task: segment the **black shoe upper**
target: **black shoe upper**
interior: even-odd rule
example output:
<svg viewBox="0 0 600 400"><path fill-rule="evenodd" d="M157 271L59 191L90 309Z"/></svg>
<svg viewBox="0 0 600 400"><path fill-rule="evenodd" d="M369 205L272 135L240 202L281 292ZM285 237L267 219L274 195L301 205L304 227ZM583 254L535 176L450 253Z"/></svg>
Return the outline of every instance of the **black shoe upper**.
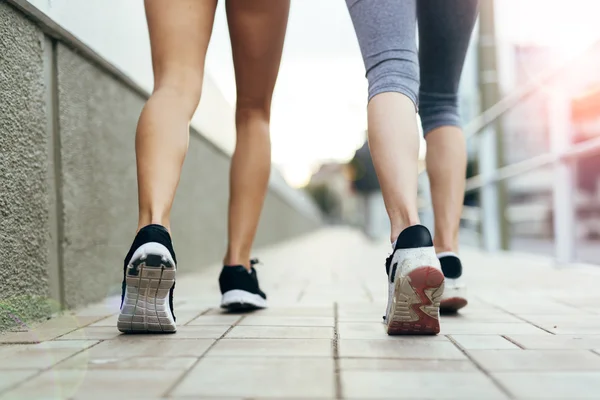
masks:
<svg viewBox="0 0 600 400"><path fill-rule="evenodd" d="M126 286L126 274L127 268L136 250L141 246L149 242L153 242L161 244L169 250L169 251L176 265L177 261L170 234L166 228L160 225L154 224L143 227L140 231L139 231L134 240L127 255L124 260L122 289L121 304L122 305L124 298ZM173 295L175 284L173 284L169 294L169 304L174 320L175 318L173 304Z"/></svg>
<svg viewBox="0 0 600 400"><path fill-rule="evenodd" d="M460 259L457 257L452 255L448 255L439 258L441 266L441 268L445 278L455 279L459 278L462 274L462 265Z"/></svg>
<svg viewBox="0 0 600 400"><path fill-rule="evenodd" d="M395 276L397 265L391 265L394 254L396 250L426 247L432 247L433 243L431 235L429 231L425 226L420 225L416 225L404 229L400 234L397 239L394 250L390 256L386 260L386 273L393 278Z"/></svg>
<svg viewBox="0 0 600 400"><path fill-rule="evenodd" d="M250 293L259 295L266 300L267 298L266 294L260 289L256 270L253 266L259 262L256 260L252 260L251 263L252 266L249 272L245 267L240 265L236 266L224 266L219 277L219 285L222 294L232 290L242 290Z"/></svg>

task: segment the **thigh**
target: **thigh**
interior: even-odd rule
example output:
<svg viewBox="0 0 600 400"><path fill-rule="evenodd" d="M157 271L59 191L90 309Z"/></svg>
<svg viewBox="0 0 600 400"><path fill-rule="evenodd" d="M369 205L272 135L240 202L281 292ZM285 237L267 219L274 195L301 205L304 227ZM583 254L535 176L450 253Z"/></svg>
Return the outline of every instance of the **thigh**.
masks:
<svg viewBox="0 0 600 400"><path fill-rule="evenodd" d="M473 28L478 15L478 0L418 0L417 10L419 31L419 55L422 93L449 94L454 94L458 92L460 78L462 71Z"/></svg>
<svg viewBox="0 0 600 400"><path fill-rule="evenodd" d="M204 69L204 64L209 41L211 36L217 0L145 0L146 15L148 23L151 45L155 84L155 89L163 85L176 85L182 87L197 87L201 85Z"/></svg>
<svg viewBox="0 0 600 400"><path fill-rule="evenodd" d="M349 11L355 30L368 75L370 70L381 63L392 59L408 61L405 67L414 67L418 74L418 69L416 57L417 50L416 41L416 2L421 0L346 0ZM408 73L413 76L416 71L397 71L401 74Z"/></svg>
<svg viewBox="0 0 600 400"><path fill-rule="evenodd" d="M226 5L235 71L237 91L237 108L247 107L263 109L268 112L279 69L287 26L290 4L290 0L228 0Z"/></svg>

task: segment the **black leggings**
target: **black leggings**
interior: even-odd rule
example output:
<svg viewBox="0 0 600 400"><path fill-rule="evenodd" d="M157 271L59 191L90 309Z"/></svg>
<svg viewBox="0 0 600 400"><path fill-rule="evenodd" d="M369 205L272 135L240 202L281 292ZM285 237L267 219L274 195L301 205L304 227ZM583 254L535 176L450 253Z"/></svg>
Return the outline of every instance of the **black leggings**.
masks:
<svg viewBox="0 0 600 400"><path fill-rule="evenodd" d="M471 35L478 13L478 0L346 0L359 42L366 69L366 74L369 84L369 101L378 94L386 92L399 92L410 98L418 109L421 118L424 134L442 126L460 126L460 118L458 110L458 91L460 78ZM417 20L419 45L417 51L416 31Z"/></svg>

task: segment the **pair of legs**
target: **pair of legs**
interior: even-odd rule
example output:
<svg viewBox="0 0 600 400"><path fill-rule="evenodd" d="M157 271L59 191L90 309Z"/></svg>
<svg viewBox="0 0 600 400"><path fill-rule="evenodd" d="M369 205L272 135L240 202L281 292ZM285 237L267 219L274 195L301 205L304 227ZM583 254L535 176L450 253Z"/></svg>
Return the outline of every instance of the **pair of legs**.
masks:
<svg viewBox="0 0 600 400"><path fill-rule="evenodd" d="M189 124L201 98L206 53L212 30L217 0L145 0L145 6L150 35L155 82L153 92L140 117L136 138L136 147L138 178L139 216L138 230L150 224L159 224L170 230L170 213L189 141ZM236 123L237 129L237 142L231 165L227 253L223 262L227 265L242 265L250 269L250 254L267 188L271 165L269 128L271 100L278 73L289 12L289 0L226 0L227 15L231 39L237 89Z"/></svg>
<svg viewBox="0 0 600 400"><path fill-rule="evenodd" d="M458 109L458 86L472 30L477 17L478 0L347 0L365 63L369 83L368 128L370 146L391 224L391 237L392 243L404 229L419 223L417 204L418 149L419 145L418 128L415 113L418 106L427 143L427 169L430 179L435 221L434 244L437 252L457 251L458 233L463 201L466 164L466 147L460 124ZM417 51L417 20L419 42Z"/></svg>
<svg viewBox="0 0 600 400"><path fill-rule="evenodd" d="M460 127L457 96L460 78L471 34L477 16L478 0L346 0L353 21L365 64L369 84L368 127L369 143L391 225L391 240L395 249L385 262L388 276L388 304L384 318L388 334L436 334L440 332L439 309L455 311L465 306L464 286L461 281L462 266L457 255L459 222L462 208L466 167L466 146ZM419 225L417 205L418 154L419 142L416 114L418 108L428 146L426 163L430 179L435 219L434 241L427 228ZM417 21L419 45L417 49Z"/></svg>

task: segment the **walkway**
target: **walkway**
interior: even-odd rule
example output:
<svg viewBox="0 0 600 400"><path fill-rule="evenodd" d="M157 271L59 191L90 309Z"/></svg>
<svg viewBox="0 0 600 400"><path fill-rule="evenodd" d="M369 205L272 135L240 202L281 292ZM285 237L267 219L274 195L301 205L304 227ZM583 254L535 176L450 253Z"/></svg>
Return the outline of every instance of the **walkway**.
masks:
<svg viewBox="0 0 600 400"><path fill-rule="evenodd" d="M270 295L271 309L248 315L226 315L214 306L218 299L216 282L217 266L197 275L186 275L177 282L176 313L180 327L176 335L138 336L120 335L115 328L118 298L47 322L30 331L0 335L0 398L5 399L129 399L204 398L217 399L451 399L598 399L600 393L600 268L582 266L554 270L543 258L511 254L491 256L472 251L464 251L472 297L470 306L457 316L443 317L440 337L386 337L381 322L386 292L383 263L387 246L367 244L354 230L330 229L260 252L262 284Z"/></svg>

